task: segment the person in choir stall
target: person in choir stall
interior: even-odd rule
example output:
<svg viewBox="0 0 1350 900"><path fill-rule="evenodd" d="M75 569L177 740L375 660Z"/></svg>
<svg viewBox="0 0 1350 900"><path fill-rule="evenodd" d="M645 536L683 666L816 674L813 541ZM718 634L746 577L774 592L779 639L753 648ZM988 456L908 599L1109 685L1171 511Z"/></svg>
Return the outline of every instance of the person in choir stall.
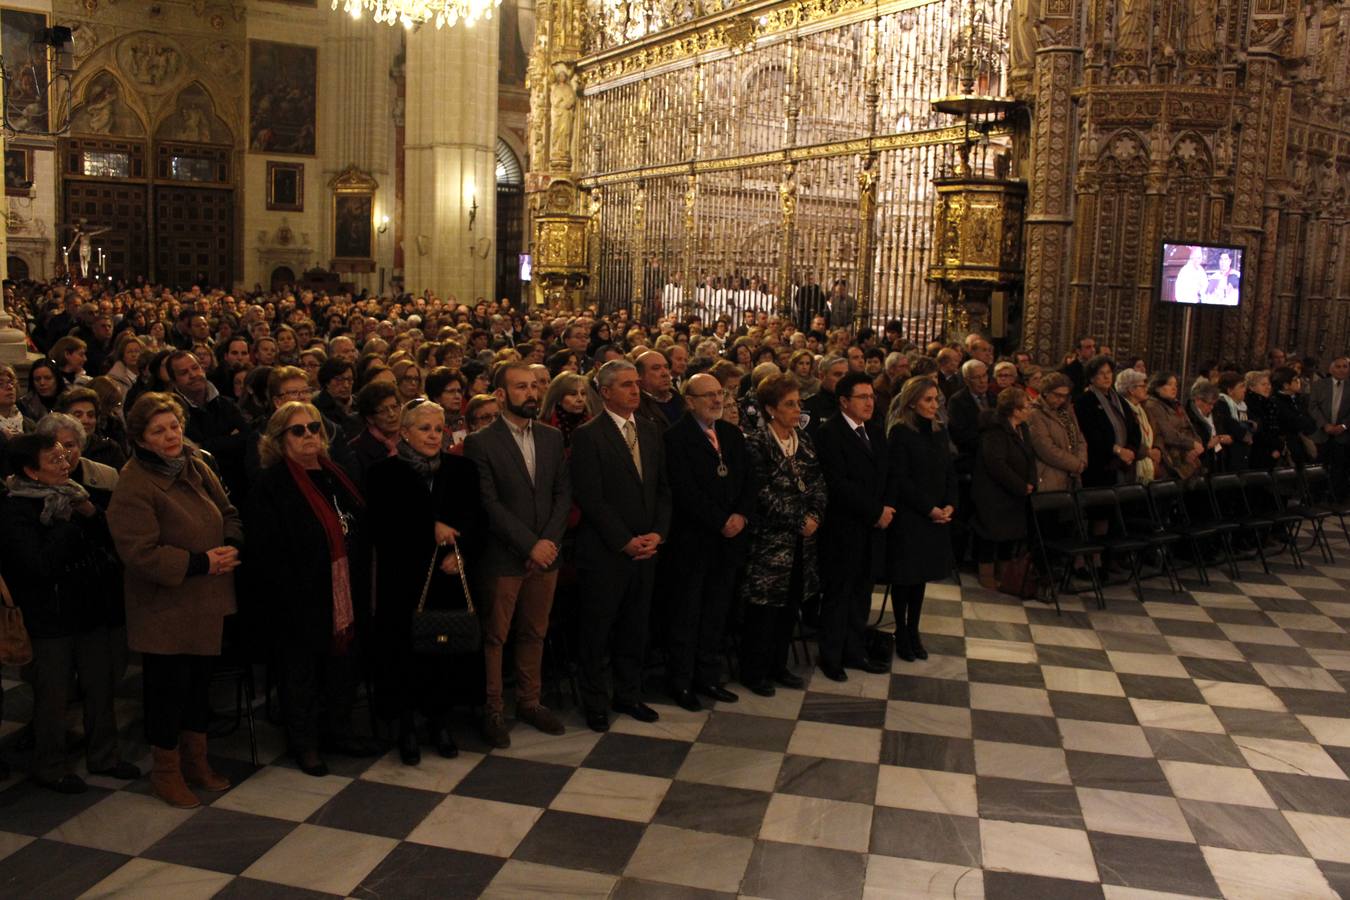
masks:
<svg viewBox="0 0 1350 900"><path fill-rule="evenodd" d="M848 372L838 382L834 389L838 411L817 431L816 448L828 488L828 501L820 537L821 570L824 582L820 637L819 666L826 677L834 681L847 681L846 667L874 674L889 670L889 664L867 658L863 640L875 581L874 566L881 558L884 535L896 511L885 499L887 456L884 430L874 419L875 396L870 379L864 373Z"/></svg>
<svg viewBox="0 0 1350 900"><path fill-rule="evenodd" d="M582 516L577 536L575 558L579 572L582 691L587 727L601 733L609 729L609 708L643 722L655 722L660 716L642 700L642 665L646 645L656 557L670 530L671 498L661 429L636 414L642 398L636 366L625 361L613 361L601 367L596 379L604 404L603 412L573 432L570 481Z"/></svg>
<svg viewBox="0 0 1350 900"><path fill-rule="evenodd" d="M464 455L478 466L481 499L488 524L478 574L487 586L487 607L484 624L486 696L482 733L489 745L498 748L510 747L510 735L503 716L502 651L515 622L516 718L547 734L560 735L565 730L560 720L540 702L542 657L558 575L563 538L571 507L571 492L563 436L559 430L539 421L541 392L528 366L522 363L506 363L497 370L495 395L503 412L495 422L465 438Z"/></svg>
<svg viewBox="0 0 1350 900"><path fill-rule="evenodd" d="M708 373L691 376L682 393L688 411L664 434L672 500L671 533L658 568L662 582L669 585L666 597L667 676L670 693L680 707L696 712L703 708L700 697L723 703L734 703L739 698L723 686L722 669L724 630L736 584L734 574L743 562L757 489L741 430L721 419L725 398L720 382Z"/></svg>

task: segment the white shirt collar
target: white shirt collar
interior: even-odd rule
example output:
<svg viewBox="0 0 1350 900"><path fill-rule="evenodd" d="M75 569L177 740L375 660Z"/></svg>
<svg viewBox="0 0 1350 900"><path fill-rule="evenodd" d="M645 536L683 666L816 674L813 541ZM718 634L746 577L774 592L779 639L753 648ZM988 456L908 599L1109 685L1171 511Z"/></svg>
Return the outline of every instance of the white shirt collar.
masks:
<svg viewBox="0 0 1350 900"><path fill-rule="evenodd" d="M840 414L844 419L850 430L856 432L859 427L863 427L864 423L856 422L849 416L841 411Z"/></svg>
<svg viewBox="0 0 1350 900"><path fill-rule="evenodd" d="M636 426L635 419L631 413L628 417L623 417L613 411L605 406L605 410L622 434L624 424L631 422Z"/></svg>

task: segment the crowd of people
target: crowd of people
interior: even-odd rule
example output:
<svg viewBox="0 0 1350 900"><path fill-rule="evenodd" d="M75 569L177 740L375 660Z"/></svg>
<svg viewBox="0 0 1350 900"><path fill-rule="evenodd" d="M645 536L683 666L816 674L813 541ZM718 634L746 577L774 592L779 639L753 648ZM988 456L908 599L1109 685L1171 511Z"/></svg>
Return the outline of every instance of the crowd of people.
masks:
<svg viewBox="0 0 1350 900"><path fill-rule="evenodd" d="M926 586L973 560L982 587L997 588L1000 566L1027 536L1027 497L1035 492L1170 479L1321 458L1345 488L1350 360L1338 356L1322 376L1315 362L1272 352L1259 370L1212 363L1185 377L1115 356L1088 337L1054 367L1018 351L999 358L986 337L916 346L893 321L879 332L814 315L806 325L764 311L740 324L670 316L643 325L626 314L517 309L506 303L327 296L304 290L239 298L221 291L28 283L6 289L6 304L44 358L30 366L23 396L15 369L0 366L0 460L7 490L0 504L0 571L32 634L34 779L60 792L84 791L67 752L63 717L75 683L84 702L87 771L132 779L142 774L120 756L112 696L133 651L140 654L153 793L178 808L197 805L192 788L226 789L206 756L212 670L222 654L270 666L280 688L288 747L303 772L324 775L328 754L373 755L381 746L353 729L352 706L363 681L405 764L419 764L423 737L444 757L458 753L450 711L464 705L482 710L478 728L492 747L510 746L506 674L514 676L512 719L552 735L565 731L561 717L542 704L545 649L575 668L586 726L605 732L614 713L653 722L660 714L644 701L644 677L657 662L671 700L690 711L739 700L731 685L764 697L806 683L790 649L803 621L813 626L824 678L889 671L866 630L874 586L888 584L895 604L894 653L904 661L927 658L920 627ZM425 612L470 607L477 612L474 653L423 652Z"/></svg>

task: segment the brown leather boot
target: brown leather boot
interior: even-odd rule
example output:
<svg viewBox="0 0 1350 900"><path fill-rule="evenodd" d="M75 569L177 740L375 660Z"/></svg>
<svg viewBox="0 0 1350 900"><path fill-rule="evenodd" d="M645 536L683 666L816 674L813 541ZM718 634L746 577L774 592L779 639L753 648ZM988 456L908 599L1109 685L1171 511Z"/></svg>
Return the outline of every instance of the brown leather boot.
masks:
<svg viewBox="0 0 1350 900"><path fill-rule="evenodd" d="M185 783L180 765L180 755L178 750L168 750L152 746L153 764L149 779L152 793L171 806L186 809L200 807L200 802Z"/></svg>
<svg viewBox="0 0 1350 900"><path fill-rule="evenodd" d="M995 568L994 563L978 563L978 582L982 588L989 590L998 590L998 582L995 576Z"/></svg>
<svg viewBox="0 0 1350 900"><path fill-rule="evenodd" d="M224 791L231 786L230 781L212 770L207 758L206 733L185 731L180 733L180 751L183 776L189 784L214 792Z"/></svg>

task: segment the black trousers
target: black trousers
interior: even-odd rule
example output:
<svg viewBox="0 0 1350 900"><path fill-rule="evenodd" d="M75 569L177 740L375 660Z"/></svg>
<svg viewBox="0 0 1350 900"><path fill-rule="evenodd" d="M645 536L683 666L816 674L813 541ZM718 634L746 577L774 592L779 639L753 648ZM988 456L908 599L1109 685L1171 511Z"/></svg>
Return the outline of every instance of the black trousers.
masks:
<svg viewBox="0 0 1350 900"><path fill-rule="evenodd" d="M348 655L338 656L307 650L286 648L282 653L285 728L290 749L294 754L317 750L321 740L349 736L351 731L350 717L355 697L355 657Z"/></svg>
<svg viewBox="0 0 1350 900"><path fill-rule="evenodd" d="M667 676L672 688L677 690L688 689L692 682L708 685L719 685L722 679L722 656L727 616L735 584L735 565L725 541L721 541L713 553L692 558L694 554L682 554L665 561L669 564L661 569L669 576L669 590L666 596L666 620Z"/></svg>
<svg viewBox="0 0 1350 900"><path fill-rule="evenodd" d="M170 655L144 653L142 658L145 726L148 742L155 748L176 749L182 731L206 732L210 717L210 680L217 657L180 654Z"/></svg>
<svg viewBox="0 0 1350 900"><path fill-rule="evenodd" d="M864 639L871 605L871 597L874 584L872 575L870 558L865 558L860 564L843 571L836 570L826 575L821 614L819 644L819 662L822 666L841 667L845 660L853 661L865 657Z"/></svg>
<svg viewBox="0 0 1350 900"><path fill-rule="evenodd" d="M119 679L114 658L114 634L125 647L125 628L99 628L86 633L55 638L37 638L32 640L34 659L25 672L33 690L34 775L40 780L54 781L71 772L65 751L66 715L73 675L77 673L83 696L83 720L88 768L92 771L108 770L119 762L113 692Z"/></svg>
<svg viewBox="0 0 1350 900"><path fill-rule="evenodd" d="M787 669L788 654L803 598L804 583L802 542L799 537L786 602L782 607L757 604L745 604L742 626L739 658L741 683L747 686L756 685Z"/></svg>
<svg viewBox="0 0 1350 900"><path fill-rule="evenodd" d="M633 704L642 700L642 666L645 653L656 560L632 561L626 558L611 565L580 569L580 636L581 690L583 704L589 713L603 713L613 703Z"/></svg>
<svg viewBox="0 0 1350 900"><path fill-rule="evenodd" d="M1350 486L1350 445L1336 438L1332 438L1319 445L1320 462L1325 463L1335 497L1341 500L1346 499Z"/></svg>

